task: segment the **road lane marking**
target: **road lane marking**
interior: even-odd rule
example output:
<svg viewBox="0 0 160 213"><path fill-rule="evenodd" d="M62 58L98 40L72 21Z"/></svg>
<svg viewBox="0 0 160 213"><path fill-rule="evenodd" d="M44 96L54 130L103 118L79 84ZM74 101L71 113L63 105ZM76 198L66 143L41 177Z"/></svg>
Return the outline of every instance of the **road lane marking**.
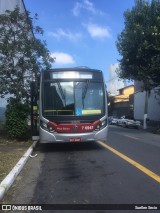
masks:
<svg viewBox="0 0 160 213"><path fill-rule="evenodd" d="M124 136L132 139L139 140L139 138L132 136L124 134Z"/></svg>
<svg viewBox="0 0 160 213"><path fill-rule="evenodd" d="M143 166L137 162L133 160L125 155L116 150L104 143L100 141L98 141L99 144L104 147L111 151L115 154L117 155L131 164L143 172L147 175L151 177L153 179L160 183L160 176L159 176L150 170Z"/></svg>
<svg viewBox="0 0 160 213"><path fill-rule="evenodd" d="M160 147L160 143L158 143L155 141L146 140L143 136L138 138L138 137L131 136L126 134L120 134L122 133L113 132L116 134L127 137L132 139L137 140L140 142L151 145L158 147Z"/></svg>
<svg viewBox="0 0 160 213"><path fill-rule="evenodd" d="M125 134L116 133L116 134L130 138L135 140L139 140L141 138L139 138Z"/></svg>

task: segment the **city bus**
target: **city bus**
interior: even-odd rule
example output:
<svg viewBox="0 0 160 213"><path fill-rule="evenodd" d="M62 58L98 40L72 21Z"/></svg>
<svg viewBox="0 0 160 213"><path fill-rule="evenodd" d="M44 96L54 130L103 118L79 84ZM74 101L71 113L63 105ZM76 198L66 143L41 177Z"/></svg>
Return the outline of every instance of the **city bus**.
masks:
<svg viewBox="0 0 160 213"><path fill-rule="evenodd" d="M41 72L40 85L39 110L40 125L39 130L39 139L40 143L50 143L73 142L82 142L101 141L105 142L107 138L108 126L108 120L106 88L104 80L102 71L88 68L86 67L81 67L79 68L61 68L48 70Z"/></svg>

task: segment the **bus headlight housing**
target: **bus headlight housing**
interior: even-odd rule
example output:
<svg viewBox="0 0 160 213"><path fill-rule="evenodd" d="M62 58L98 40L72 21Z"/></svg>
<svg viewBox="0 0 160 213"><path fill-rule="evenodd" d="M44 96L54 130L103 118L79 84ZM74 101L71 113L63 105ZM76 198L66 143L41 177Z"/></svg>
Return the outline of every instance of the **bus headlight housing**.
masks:
<svg viewBox="0 0 160 213"><path fill-rule="evenodd" d="M97 131L98 131L107 126L107 119L106 119L102 121L99 120L99 121L95 129Z"/></svg>
<svg viewBox="0 0 160 213"><path fill-rule="evenodd" d="M41 120L40 122L40 126L44 129L47 130L47 123Z"/></svg>
<svg viewBox="0 0 160 213"><path fill-rule="evenodd" d="M106 119L102 121L101 124L101 128L104 128L107 124L107 119Z"/></svg>
<svg viewBox="0 0 160 213"><path fill-rule="evenodd" d="M50 132L55 132L55 130L51 124L50 126L50 122L46 123L46 122L41 120L41 122L40 123L42 128Z"/></svg>

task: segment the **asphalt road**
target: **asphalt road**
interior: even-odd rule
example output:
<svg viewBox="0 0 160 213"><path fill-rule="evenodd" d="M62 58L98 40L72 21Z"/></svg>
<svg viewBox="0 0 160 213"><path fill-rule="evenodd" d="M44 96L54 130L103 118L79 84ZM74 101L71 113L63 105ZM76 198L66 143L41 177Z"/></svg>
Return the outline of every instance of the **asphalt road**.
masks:
<svg viewBox="0 0 160 213"><path fill-rule="evenodd" d="M64 144L38 145L33 155L37 154L36 158L30 158L25 167L20 174L15 183L3 200L4 203L21 204L133 204L138 207L155 206L160 203L160 136L139 130L122 128L123 127L109 126L108 144L94 143ZM105 212L115 212L115 210L111 211L104 210L103 212L101 209L93 211L73 211L69 210L64 212L94 212L98 213ZM124 212L122 209L117 212ZM132 212L140 212L141 210L134 211ZM63 211L50 211L53 212L61 212ZM145 210L148 212L153 212L150 210ZM138 204L143 204L143 206Z"/></svg>

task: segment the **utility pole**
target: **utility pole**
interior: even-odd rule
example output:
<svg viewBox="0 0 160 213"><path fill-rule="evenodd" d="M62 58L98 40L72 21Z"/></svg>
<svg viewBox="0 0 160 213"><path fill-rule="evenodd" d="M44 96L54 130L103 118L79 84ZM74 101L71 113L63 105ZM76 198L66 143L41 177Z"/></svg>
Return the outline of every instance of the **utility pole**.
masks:
<svg viewBox="0 0 160 213"><path fill-rule="evenodd" d="M148 91L145 91L145 97L144 110L144 116L143 125L143 129L147 129L147 125L148 111Z"/></svg>

